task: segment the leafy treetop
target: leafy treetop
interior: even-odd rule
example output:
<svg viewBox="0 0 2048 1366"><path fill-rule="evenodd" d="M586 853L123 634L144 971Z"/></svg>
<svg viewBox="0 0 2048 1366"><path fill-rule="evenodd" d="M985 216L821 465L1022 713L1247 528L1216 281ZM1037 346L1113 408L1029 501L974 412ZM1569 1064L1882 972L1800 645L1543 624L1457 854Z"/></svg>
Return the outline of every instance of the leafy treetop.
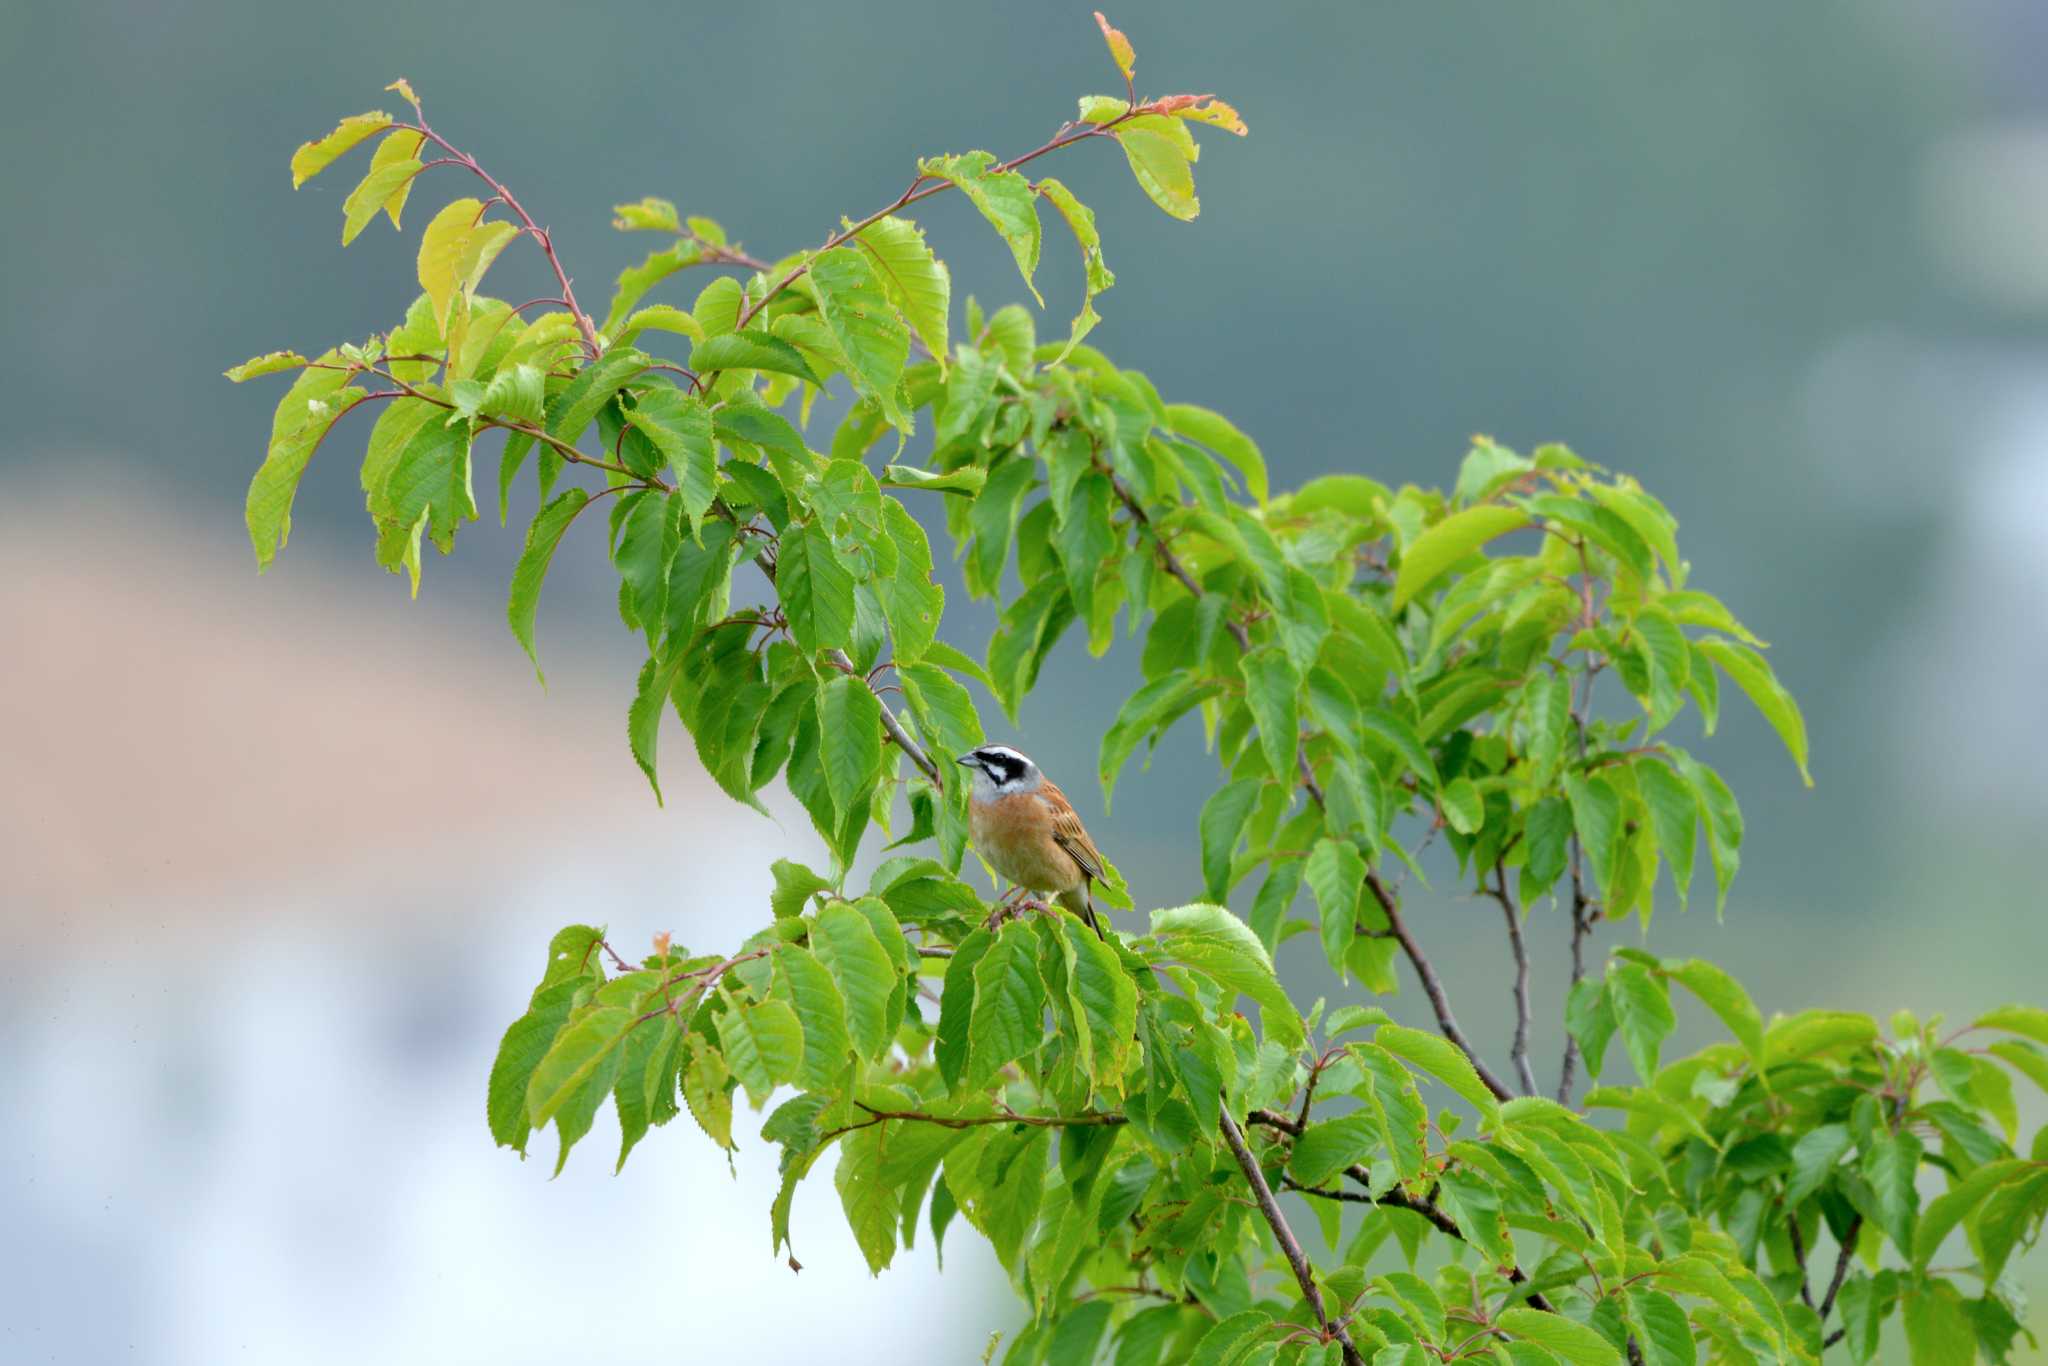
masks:
<svg viewBox="0 0 2048 1366"><path fill-rule="evenodd" d="M735 1102L772 1110L760 1132L781 1154L770 1241L787 1250L790 1204L822 1157L871 1268L964 1220L993 1245L1028 1315L1004 1361L1282 1363L1814 1361L1835 1344L1869 1362L1895 1319L1914 1362L2004 1361L2021 1328L2009 1268L2048 1214L2048 1129L2022 1145L2013 1076L2048 1088L2048 1010L2006 1006L1966 1025L1815 1010L1766 1020L1740 985L1711 964L1619 948L1596 976L1584 952L1601 925L1690 897L1702 842L1717 908L1736 872L1745 829L1733 793L1670 729L1692 707L1712 735L1727 683L1761 711L1806 774L1805 726L1754 635L1691 578L1669 510L1636 482L1550 444L1525 455L1479 437L1448 490L1394 487L1346 470L1276 494L1258 444L1209 408L1172 401L1086 344L1111 275L1091 210L1033 163L1078 143L1115 142L1147 197L1177 219L1195 217L1196 126L1246 133L1238 113L1213 96L1138 97L1131 42L1097 16L1125 92L1095 97L1037 149L927 156L895 199L790 256L757 259L714 222L653 198L617 207L617 227L659 240L596 314L581 307L546 229L396 83L412 117L360 113L292 157L296 185L375 138L368 170L344 202L344 244L384 213L396 228L419 175L446 166L482 187L439 208L420 235L417 295L391 332L316 352L258 356L228 377L294 372L246 506L259 566L285 543L294 493L316 450L356 407L374 412L360 470L379 563L419 584L424 541L445 553L477 513L472 462L480 434L501 431L498 509L530 465L540 494L507 602L510 628L538 665L534 612L550 563L584 513L603 502L622 622L647 648L627 709L629 750L659 795L656 737L672 708L714 782L746 805L780 778L830 848L829 868L777 861L767 923L732 952L693 953L663 936L635 963L588 925L562 929L489 1074L490 1132L518 1153L552 1124L560 1167L609 1099L626 1155L685 1109L712 1143L732 1149ZM975 686L1013 718L1053 645L1072 630L1096 653L1141 635L1143 678L1101 740L1104 801L1130 758L1196 715L1221 771L1191 844L1208 897L1103 942L1065 916L996 920L963 877L966 795L945 761L986 738ZM1461 1030L1395 872L1437 839L1504 916L1518 1022L1503 1071ZM906 210L957 189L1004 240L1031 292L1048 204L1083 256L1083 302L1062 338L1041 342L1030 310L953 308L951 275ZM1570 942L1569 1045L1548 1096L1530 1059L1531 975L1523 928L1540 904ZM1297 1009L1273 972L1273 951L1303 933L1363 996L1393 994L1406 961L1439 1027L1408 1029L1368 1002ZM969 593L998 602L1001 622L979 658L941 636L945 599L916 500L937 507ZM559 293L512 306L482 291L494 260L524 237L543 251ZM1728 1037L1682 1059L1663 1056L1679 999L1706 1008ZM830 433L808 434L812 404L841 375L856 401ZM687 306L653 297L686 269L708 278ZM858 886L851 872L873 832L890 850ZM1636 1080L1606 1077L1616 1038ZM1244 919L1224 905L1256 879Z"/></svg>

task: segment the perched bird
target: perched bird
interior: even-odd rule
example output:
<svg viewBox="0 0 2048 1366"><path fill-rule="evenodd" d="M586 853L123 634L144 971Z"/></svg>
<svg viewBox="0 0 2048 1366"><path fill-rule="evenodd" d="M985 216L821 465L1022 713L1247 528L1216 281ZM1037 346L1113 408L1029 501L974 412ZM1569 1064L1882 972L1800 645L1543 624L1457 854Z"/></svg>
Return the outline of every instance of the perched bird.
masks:
<svg viewBox="0 0 2048 1366"><path fill-rule="evenodd" d="M1000 875L1025 890L1052 894L1101 937L1107 937L1091 905L1090 884L1105 877L1103 860L1070 802L1029 757L1005 745L984 745L955 761L972 772L969 808L971 838L977 850Z"/></svg>

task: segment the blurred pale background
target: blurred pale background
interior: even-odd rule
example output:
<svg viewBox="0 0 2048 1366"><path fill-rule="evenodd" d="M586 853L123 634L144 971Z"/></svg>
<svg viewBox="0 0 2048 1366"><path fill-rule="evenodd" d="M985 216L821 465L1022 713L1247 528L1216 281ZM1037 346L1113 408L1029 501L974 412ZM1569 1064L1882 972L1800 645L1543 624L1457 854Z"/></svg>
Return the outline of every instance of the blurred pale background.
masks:
<svg viewBox="0 0 2048 1366"><path fill-rule="evenodd" d="M603 1122L560 1180L489 1147L481 1091L497 1032L520 1006L552 927L595 919L630 946L665 928L695 948L731 944L764 917L768 860L816 850L802 816L760 821L693 781L687 744L668 736L668 809L655 809L623 747L632 660L593 541L561 557L540 622L552 689L536 688L500 613L517 534L477 525L413 603L371 564L346 437L315 460L281 567L257 581L238 517L277 389L217 378L244 355L387 328L409 296L414 238L373 226L346 255L336 245L345 172L290 192L289 151L407 75L443 131L481 156L552 227L588 302L646 246L606 227L610 203L654 192L721 219L759 253L779 254L896 193L917 153L1031 147L1113 75L1083 5L65 5L0 6L0 155L8 172L0 290L0 952L0 1360L67 1362L603 1361L651 1351L963 1361L1012 1317L987 1250L958 1230L942 1282L924 1245L870 1282L823 1182L797 1201L798 1278L768 1253L773 1152L749 1145L732 1170L685 1121L653 1136L615 1179ZM1252 137L1209 140L1195 225L1158 216L1106 148L1067 154L1058 173L1099 210L1117 277L1098 340L1169 394L1226 410L1261 441L1281 483L1336 469L1440 482L1476 430L1523 448L1553 438L1642 477L1678 512L1697 575L1767 638L1814 731L1812 793L1739 701L1708 748L1744 800L1752 833L1727 919L1661 910L1654 945L1718 958L1773 1007L1946 1008L2044 995L2037 835L2048 815L2048 107L2048 11L2030 0L1904 0L1848 6L1131 4L1111 15L1135 40L1144 90L1217 90L1245 111ZM1199 752L1163 753L1105 819L1091 780L1095 742L1136 667L1067 648L1014 736L1078 795L1091 825L1156 905L1193 891L1193 802L1210 777ZM1497 919L1438 869L1421 918L1470 1030L1501 1052L1507 1013ZM961 204L935 201L929 219L961 292L1000 302L1020 293L1001 249ZM1049 330L1071 315L1078 271L1048 233ZM1562 927L1541 907L1531 930L1555 1007ZM1304 993L1334 985L1300 943L1282 961ZM493 278L518 297L547 292L523 256ZM962 610L953 638L978 650L990 620ZM458 191L430 180L411 213Z"/></svg>

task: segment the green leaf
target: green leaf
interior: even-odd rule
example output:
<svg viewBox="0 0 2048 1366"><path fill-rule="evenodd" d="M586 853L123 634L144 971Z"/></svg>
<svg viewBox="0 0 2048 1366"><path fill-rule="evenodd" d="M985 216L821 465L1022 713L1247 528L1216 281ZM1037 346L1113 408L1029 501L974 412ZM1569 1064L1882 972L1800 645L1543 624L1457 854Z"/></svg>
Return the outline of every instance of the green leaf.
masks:
<svg viewBox="0 0 2048 1366"><path fill-rule="evenodd" d="M986 470L978 466L966 466L943 474L900 464L890 464L885 467L880 483L884 486L973 496L983 488L987 478Z"/></svg>
<svg viewBox="0 0 2048 1366"><path fill-rule="evenodd" d="M458 524L477 517L472 485L470 435L466 424L452 427L428 421L405 443L378 489L371 496L371 510L379 526L378 561L395 573L402 567L410 571L413 593L419 588L419 538L424 531L443 554L451 551Z"/></svg>
<svg viewBox="0 0 2048 1366"><path fill-rule="evenodd" d="M1676 1026L1676 1017L1670 1005L1667 986L1647 968L1632 961L1615 964L1607 973L1607 993L1613 1004L1618 1027L1638 1074L1646 1085L1655 1079L1662 1042Z"/></svg>
<svg viewBox="0 0 2048 1366"><path fill-rule="evenodd" d="M867 917L847 902L833 902L819 913L811 931L811 949L829 972L845 1004L847 1031L854 1049L863 1060L872 1061L885 1055L890 1044L889 997L898 984L895 956L879 942Z"/></svg>
<svg viewBox="0 0 2048 1366"><path fill-rule="evenodd" d="M223 372L224 376L234 383L240 383L250 379L292 369L302 368L310 363L307 358L294 351L282 350L256 356Z"/></svg>
<svg viewBox="0 0 2048 1366"><path fill-rule="evenodd" d="M611 1059L637 1018L634 1011L625 1007L605 1007L592 1010L562 1031L534 1071L527 1090L527 1120L535 1129L543 1126L589 1082L599 1075L602 1064Z"/></svg>
<svg viewBox="0 0 2048 1366"><path fill-rule="evenodd" d="M1134 176L1141 188L1156 205L1171 216L1187 222L1199 214L1199 201L1195 194L1189 155L1181 142L1161 129L1150 126L1151 117L1142 115L1120 126L1113 134L1123 148ZM1171 122L1162 118L1157 121L1164 124Z"/></svg>
<svg viewBox="0 0 2048 1366"><path fill-rule="evenodd" d="M1433 790L1440 786L1440 778L1430 754L1408 722L1384 706L1364 708L1360 714L1361 728L1366 737L1381 743L1398 756L1405 768Z"/></svg>
<svg viewBox="0 0 2048 1366"><path fill-rule="evenodd" d="M1100 320L1093 303L1096 296L1115 285L1115 275L1106 267L1093 212L1079 201L1063 183L1047 176L1037 183L1037 193L1052 202L1072 231L1083 254L1084 272L1084 302L1072 325L1068 341L1050 364L1059 365Z"/></svg>
<svg viewBox="0 0 2048 1366"><path fill-rule="evenodd" d="M1497 1327L1517 1338L1540 1346L1571 1366L1623 1366L1624 1356L1594 1330L1556 1313L1549 1313L1516 1304L1502 1311L1496 1319Z"/></svg>
<svg viewBox="0 0 2048 1366"><path fill-rule="evenodd" d="M629 707L628 722L629 745L634 758L653 788L658 804L662 802L657 771L657 757L659 730L671 689L680 670L684 655L678 653L666 662L651 658L644 662L638 678L634 699Z"/></svg>
<svg viewBox="0 0 2048 1366"><path fill-rule="evenodd" d="M1847 1126L1838 1123L1819 1126L1800 1136L1791 1149L1793 1169L1786 1186L1785 1199L1788 1206L1797 1207L1823 1186L1853 1142Z"/></svg>
<svg viewBox="0 0 2048 1366"><path fill-rule="evenodd" d="M969 1053L962 1080L977 1090L986 1086L1005 1065L1037 1049L1045 1037L1043 1017L1047 1002L1046 990L1036 963L1037 943L1032 923L1014 922L1004 926L973 967L974 997L969 1026Z"/></svg>
<svg viewBox="0 0 2048 1366"><path fill-rule="evenodd" d="M853 577L839 559L829 536L816 524L793 527L782 536L775 583L795 642L808 655L824 649L845 648L852 644L855 610Z"/></svg>
<svg viewBox="0 0 2048 1366"><path fill-rule="evenodd" d="M1300 1047L1306 1038L1299 1017L1276 978L1266 948L1247 925L1220 905L1197 903L1152 912L1150 926L1160 950L1146 954L1151 960L1174 959L1247 996L1260 1005L1265 1035L1291 1047Z"/></svg>
<svg viewBox="0 0 2048 1366"><path fill-rule="evenodd" d="M1977 1359L1975 1335L1970 1315L1958 1291L1946 1281L1923 1280L1909 1286L1901 1298L1902 1312L1912 1366L1971 1366Z"/></svg>
<svg viewBox="0 0 2048 1366"><path fill-rule="evenodd" d="M2015 1180L2029 1176L2040 1168L2023 1159L2007 1159L1989 1163L1977 1169L1932 1200L1921 1213L1914 1232L1911 1259L1916 1270L1924 1269L1956 1226L1970 1216L1997 1189Z"/></svg>
<svg viewBox="0 0 2048 1366"><path fill-rule="evenodd" d="M1165 410L1167 427L1178 436L1207 447L1235 467L1243 478L1247 492L1262 506L1268 501L1269 489L1267 468L1261 450L1255 442L1222 416L1208 409L1189 404L1168 404Z"/></svg>
<svg viewBox="0 0 2048 1366"><path fill-rule="evenodd" d="M2021 1035L2037 1042L2048 1044L2048 1010L2020 1005L2007 1005L1989 1011L1974 1020L1971 1028L1988 1028Z"/></svg>
<svg viewBox="0 0 2048 1366"><path fill-rule="evenodd" d="M948 962L941 994L940 1020L933 1046L934 1059L949 1092L957 1090L968 1059L970 1044L970 1023L975 997L974 968L996 939L989 931L977 927L955 949L954 955Z"/></svg>
<svg viewBox="0 0 2048 1366"><path fill-rule="evenodd" d="M717 483L717 461L711 416L701 399L665 385L641 394L637 403L624 414L626 422L649 438L670 467L690 527L694 533L714 500Z"/></svg>
<svg viewBox="0 0 2048 1366"><path fill-rule="evenodd" d="M1748 993L1735 979L1717 966L1703 959L1690 959L1680 962L1666 961L1662 967L1666 974L1683 985L1712 1010L1735 1037L1760 1069L1764 1061L1764 1036L1761 1015Z"/></svg>
<svg viewBox="0 0 2048 1366"><path fill-rule="evenodd" d="M298 188L363 141L392 125L393 118L385 111L375 110L342 119L335 129L321 138L304 143L295 151L290 164L294 190Z"/></svg>
<svg viewBox="0 0 2048 1366"><path fill-rule="evenodd" d="M712 336L693 348L689 367L702 378L723 370L753 370L790 375L815 385L823 384L794 346L769 333L750 328L744 331Z"/></svg>
<svg viewBox="0 0 2048 1366"><path fill-rule="evenodd" d="M805 1033L794 1009L787 1002L772 1000L755 1004L734 1001L715 1019L726 1062L757 1108L764 1104L775 1086L796 1080L802 1063Z"/></svg>
<svg viewBox="0 0 2048 1366"><path fill-rule="evenodd" d="M818 892L830 889L831 882L805 866L786 859L777 859L770 865L775 887L770 897L772 913L778 920L801 915L812 897Z"/></svg>
<svg viewBox="0 0 2048 1366"><path fill-rule="evenodd" d="M389 201L405 192L412 179L424 166L416 156L377 165L373 161L373 168L343 202L345 220L341 243L346 247Z"/></svg>
<svg viewBox="0 0 2048 1366"><path fill-rule="evenodd" d="M820 312L845 357L856 390L873 398L892 422L902 428L909 421L900 408L897 392L909 351L909 336L874 277L865 256L855 249L842 247L820 253L811 260L810 278L818 297Z"/></svg>
<svg viewBox="0 0 2048 1366"><path fill-rule="evenodd" d="M490 1130L496 1143L524 1154L529 1131L526 1099L533 1072L546 1055L575 1004L575 995L585 984L578 978L566 978L536 992L527 1012L514 1021L505 1031L489 1075L487 1112Z"/></svg>
<svg viewBox="0 0 2048 1366"><path fill-rule="evenodd" d="M1682 908L1686 905L1694 864L1697 839L1698 799L1688 785L1656 757L1638 757L1630 766L1648 809L1659 849L1669 865Z"/></svg>
<svg viewBox="0 0 2048 1366"><path fill-rule="evenodd" d="M1328 963L1342 978L1347 972L1347 957L1358 928L1358 909L1367 869L1363 856L1350 841L1326 837L1317 841L1304 866L1304 876L1316 900L1323 947Z"/></svg>
<svg viewBox="0 0 2048 1366"><path fill-rule="evenodd" d="M1528 515L1523 509L1484 504L1454 513L1416 537L1402 552L1391 604L1397 612L1458 562L1492 539L1530 524Z"/></svg>
<svg viewBox="0 0 2048 1366"><path fill-rule="evenodd" d="M1660 1291L1633 1285L1627 1293L1629 1321L1637 1330L1635 1335L1646 1366L1697 1366L1698 1347L1685 1311L1674 1299Z"/></svg>
<svg viewBox="0 0 2048 1366"><path fill-rule="evenodd" d="M1475 834L1480 828L1484 818L1483 800L1471 779L1460 777L1445 786L1438 797L1446 821L1453 830L1465 835Z"/></svg>
<svg viewBox="0 0 2048 1366"><path fill-rule="evenodd" d="M1374 1043L1431 1074L1478 1110L1482 1127L1490 1129L1498 1123L1499 1104L1461 1049L1438 1035L1398 1025L1382 1025L1374 1036Z"/></svg>
<svg viewBox="0 0 2048 1366"><path fill-rule="evenodd" d="M1578 1041L1586 1059L1589 1075L1597 1078L1601 1072L1605 1049L1617 1026L1615 1008L1604 982L1586 979L1572 985L1567 997L1567 1026L1572 1036Z"/></svg>
<svg viewBox="0 0 2048 1366"><path fill-rule="evenodd" d="M1137 988L1113 949L1073 917L1061 916L1056 923L1063 938L1069 1002L1076 1022L1086 1027L1080 1031L1082 1064L1099 1085L1119 1087L1135 1046Z"/></svg>
<svg viewBox="0 0 2048 1366"><path fill-rule="evenodd" d="M1915 1184L1923 1147L1919 1139L1908 1132L1879 1134L1864 1144L1863 1173L1871 1187L1874 1220L1905 1256L1913 1256L1913 1233L1919 1207Z"/></svg>
<svg viewBox="0 0 2048 1366"><path fill-rule="evenodd" d="M900 668L921 659L934 641L944 605L944 592L932 579L933 563L930 546L921 525L894 498L883 501L883 525L897 552L896 569L883 586L882 593L894 645L894 660Z"/></svg>
<svg viewBox="0 0 2048 1366"><path fill-rule="evenodd" d="M1240 779L1221 788L1204 803L1199 820L1202 864L1206 895L1219 904L1227 897L1233 883L1232 872L1233 852L1243 835L1244 825L1264 786L1257 779Z"/></svg>
<svg viewBox="0 0 2048 1366"><path fill-rule="evenodd" d="M1296 767L1296 756L1299 743L1299 694L1301 681L1283 649L1266 644L1242 656L1238 666L1245 683L1247 703L1258 726L1261 746L1271 775L1282 782L1291 784Z"/></svg>
<svg viewBox="0 0 2048 1366"><path fill-rule="evenodd" d="M525 651L544 685L533 634L538 600L551 560L565 531L589 500L582 488L570 488L540 509L528 529L524 546L513 572L507 611L509 626Z"/></svg>
<svg viewBox="0 0 2048 1366"><path fill-rule="evenodd" d="M1377 1119L1366 1111L1356 1111L1336 1119L1318 1121L1308 1125L1294 1144L1288 1165L1290 1174L1303 1185L1322 1186L1352 1164L1369 1164L1383 1138L1383 1130Z"/></svg>
<svg viewBox="0 0 2048 1366"><path fill-rule="evenodd" d="M1604 894L1613 887L1623 831L1620 795L1605 778L1574 773L1566 777L1566 787L1575 826L1596 884Z"/></svg>
<svg viewBox="0 0 2048 1366"><path fill-rule="evenodd" d="M911 220L889 215L865 227L852 242L867 255L873 275L893 304L916 331L934 358L943 363L949 352L948 317L950 302L950 274L945 264L936 258L926 243L922 229Z"/></svg>
<svg viewBox="0 0 2048 1366"><path fill-rule="evenodd" d="M817 707L820 729L820 747L828 788L836 806L842 813L851 810L856 801L864 801L880 773L882 757L880 703L863 679L837 673L817 691Z"/></svg>
<svg viewBox="0 0 2048 1366"><path fill-rule="evenodd" d="M1185 1360L1184 1366L1235 1366L1243 1360L1244 1353L1263 1335L1272 1321L1271 1315L1262 1309L1247 1309L1223 1319L1208 1330L1196 1344L1194 1350Z"/></svg>
<svg viewBox="0 0 2048 1366"><path fill-rule="evenodd" d="M1673 751L1673 757L1681 774L1693 789L1706 824L1709 852L1716 872L1717 892L1717 916L1725 905L1727 890L1739 867L1739 851L1744 832L1743 819L1735 798L1718 774L1681 751Z"/></svg>
<svg viewBox="0 0 2048 1366"><path fill-rule="evenodd" d="M288 539L296 489L315 450L337 420L364 397L363 391L345 387L350 376L342 369L308 369L301 373L280 401L275 412L267 454L250 483L245 502L245 519L260 570L266 568ZM339 351L329 350L318 359L321 365L343 364Z"/></svg>
<svg viewBox="0 0 2048 1366"><path fill-rule="evenodd" d="M1797 765L1807 786L1813 786L1807 762L1808 742L1804 720L1795 701L1782 686L1761 654L1745 644L1708 636L1693 642L1694 648L1714 661L1744 692L1775 729Z"/></svg>
<svg viewBox="0 0 2048 1366"><path fill-rule="evenodd" d="M1030 182L1018 172L998 169L995 156L984 151L921 160L920 175L945 180L960 189L1006 242L1027 285L1042 308L1044 302L1032 281L1041 250L1041 230Z"/></svg>
<svg viewBox="0 0 2048 1366"><path fill-rule="evenodd" d="M888 1124L859 1129L844 1140L834 1179L847 1220L872 1274L877 1275L891 1263L895 1249L896 1226L901 1212L901 1190L889 1177L885 1165L886 1148L896 1136Z"/></svg>
<svg viewBox="0 0 2048 1366"><path fill-rule="evenodd" d="M616 347L577 371L576 376L556 394L548 406L547 432L558 440L573 444L628 383L646 370L652 359L631 347Z"/></svg>
<svg viewBox="0 0 2048 1366"><path fill-rule="evenodd" d="M670 496L654 491L635 491L626 493L617 506L613 528L613 557L634 622L648 634L651 643L658 643L664 627L666 596L672 560L678 547L680 528L671 514Z"/></svg>

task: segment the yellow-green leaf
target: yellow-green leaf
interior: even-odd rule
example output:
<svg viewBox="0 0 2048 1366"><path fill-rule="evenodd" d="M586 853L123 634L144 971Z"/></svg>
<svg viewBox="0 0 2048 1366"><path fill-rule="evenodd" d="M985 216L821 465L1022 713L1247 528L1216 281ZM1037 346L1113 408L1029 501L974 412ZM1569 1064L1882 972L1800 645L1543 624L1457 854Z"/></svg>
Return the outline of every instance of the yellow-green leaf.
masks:
<svg viewBox="0 0 2048 1366"><path fill-rule="evenodd" d="M294 190L318 174L357 145L393 123L392 117L386 111L376 110L343 119L333 131L320 138L301 145L290 159Z"/></svg>
<svg viewBox="0 0 2048 1366"><path fill-rule="evenodd" d="M1494 538L1529 524L1528 514L1518 508L1484 505L1454 513L1418 536L1403 550L1391 604L1396 611L1411 601L1458 561Z"/></svg>

